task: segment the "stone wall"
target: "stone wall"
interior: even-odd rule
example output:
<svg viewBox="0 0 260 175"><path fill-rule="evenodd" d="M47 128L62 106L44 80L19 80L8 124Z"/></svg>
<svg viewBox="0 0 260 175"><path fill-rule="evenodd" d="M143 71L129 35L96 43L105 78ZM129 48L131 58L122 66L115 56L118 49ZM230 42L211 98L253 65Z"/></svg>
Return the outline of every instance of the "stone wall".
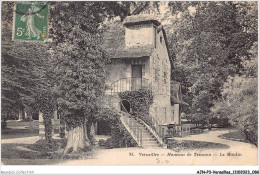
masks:
<svg viewBox="0 0 260 175"><path fill-rule="evenodd" d="M142 78L150 79L150 70L149 59L147 58L135 58L129 59L123 58L119 59L121 58L117 59L115 59L111 64L107 65L108 76L107 81L106 83L109 88L106 91L107 94L109 94L111 90L111 88L115 89L116 92L120 92L124 91L129 90L129 87L131 87L131 83L130 79L126 80L127 78L131 78L132 76L132 65L142 65ZM111 85L121 79L125 79L120 82L113 85Z"/></svg>
<svg viewBox="0 0 260 175"><path fill-rule="evenodd" d="M158 32L156 32L156 41L155 50L152 55L150 60L150 64L152 69L150 70L152 87L152 91L154 95L154 104L152 105L150 110L151 112L152 117L154 117L159 123L163 124L167 124L174 123L174 119L170 100L170 83L171 67L165 42L162 31ZM165 131L166 133L166 128Z"/></svg>
<svg viewBox="0 0 260 175"><path fill-rule="evenodd" d="M142 24L138 25L135 25L126 27L125 30L125 46L128 47L136 47L142 45L142 46L147 45L153 45L154 43L154 29L153 24Z"/></svg>

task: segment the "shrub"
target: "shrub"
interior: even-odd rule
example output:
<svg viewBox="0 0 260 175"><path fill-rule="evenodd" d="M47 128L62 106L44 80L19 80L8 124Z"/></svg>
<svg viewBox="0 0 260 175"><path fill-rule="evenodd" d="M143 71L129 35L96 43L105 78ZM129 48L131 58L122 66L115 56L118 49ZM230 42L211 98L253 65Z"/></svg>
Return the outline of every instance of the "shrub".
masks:
<svg viewBox="0 0 260 175"><path fill-rule="evenodd" d="M104 109L101 110L103 111L99 111L99 115L97 116L97 120L102 120L109 123L109 124L111 128L111 137L109 141L107 141L109 145L108 147L115 148L124 147L128 147L135 146L136 144L132 137L129 134L127 130L126 130L121 122L120 117L121 117L115 110L106 108Z"/></svg>
<svg viewBox="0 0 260 175"><path fill-rule="evenodd" d="M191 135L194 135L199 134L203 132L203 129L197 128L193 129L191 129L190 132Z"/></svg>
<svg viewBox="0 0 260 175"><path fill-rule="evenodd" d="M114 144L115 144L112 138L108 138L106 142L105 143L105 147L108 149L114 148Z"/></svg>
<svg viewBox="0 0 260 175"><path fill-rule="evenodd" d="M150 90L141 89L137 91L126 91L119 93L119 96L121 100L125 100L129 101L131 105L131 109L130 114L137 118L138 118L142 119L145 123L154 129L155 129L152 122L151 118L149 115L149 109L151 105L153 102L153 98L152 94Z"/></svg>
<svg viewBox="0 0 260 175"><path fill-rule="evenodd" d="M35 143L31 145L26 146L28 147L28 148L36 151L51 152L57 151L60 148L65 148L66 144L66 140L64 139L60 139L54 140L53 138L49 144L45 139L40 139L42 140L39 140Z"/></svg>
<svg viewBox="0 0 260 175"><path fill-rule="evenodd" d="M245 142L247 142L246 136L245 133L244 133L240 131L233 131L235 132L224 133L226 134L219 135L219 137L224 139L233 140Z"/></svg>
<svg viewBox="0 0 260 175"><path fill-rule="evenodd" d="M194 150L199 149L197 150L208 149L228 149L229 147L228 145L219 143L209 142L200 141L186 140L168 140L167 147L167 148L172 149L175 151L186 150Z"/></svg>
<svg viewBox="0 0 260 175"><path fill-rule="evenodd" d="M104 139L100 139L98 142L98 145L101 146L105 146L106 142Z"/></svg>
<svg viewBox="0 0 260 175"><path fill-rule="evenodd" d="M251 143L257 146L258 144L258 114L257 93L258 95L257 86L257 77L253 78L241 76L242 77L236 76L232 78L230 77L224 85L223 92L222 91L223 100L217 101L212 111L216 114L222 117L227 116L231 125L235 127L246 135L246 139Z"/></svg>
<svg viewBox="0 0 260 175"><path fill-rule="evenodd" d="M1 121L1 128L4 129L8 126L7 125L6 121Z"/></svg>

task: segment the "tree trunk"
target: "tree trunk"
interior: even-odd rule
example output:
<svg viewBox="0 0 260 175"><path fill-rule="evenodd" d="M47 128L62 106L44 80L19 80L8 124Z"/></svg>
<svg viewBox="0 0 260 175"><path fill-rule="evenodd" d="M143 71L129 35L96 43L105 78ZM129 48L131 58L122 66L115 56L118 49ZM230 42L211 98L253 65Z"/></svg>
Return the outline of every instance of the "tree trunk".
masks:
<svg viewBox="0 0 260 175"><path fill-rule="evenodd" d="M64 117L62 116L60 116L60 129L59 127L60 133L60 138L65 138L65 129L66 129Z"/></svg>
<svg viewBox="0 0 260 175"><path fill-rule="evenodd" d="M87 134L87 138L90 140L88 140L91 145L94 145L95 143L94 133L92 132L93 130L92 129L93 125L93 121L89 122L87 122L86 125L87 126L86 130L87 132L86 131Z"/></svg>
<svg viewBox="0 0 260 175"><path fill-rule="evenodd" d="M18 119L19 121L24 119L23 118L22 110L19 110Z"/></svg>
<svg viewBox="0 0 260 175"><path fill-rule="evenodd" d="M79 150L79 148L82 149L86 146L86 141L85 128L83 124L82 126L78 126L68 131L68 136L66 148L65 147L64 153L66 154L70 149L71 147L73 150L73 152L75 152Z"/></svg>
<svg viewBox="0 0 260 175"><path fill-rule="evenodd" d="M52 137L52 128L53 130L52 122L52 118L51 114L46 114L48 113L44 114L43 113L44 124L45 134L45 138L48 143L51 143Z"/></svg>
<svg viewBox="0 0 260 175"><path fill-rule="evenodd" d="M211 130L211 125L209 119L207 119L207 124L208 130Z"/></svg>
<svg viewBox="0 0 260 175"><path fill-rule="evenodd" d="M28 117L27 111L24 111L24 118L25 120L29 119L29 115Z"/></svg>

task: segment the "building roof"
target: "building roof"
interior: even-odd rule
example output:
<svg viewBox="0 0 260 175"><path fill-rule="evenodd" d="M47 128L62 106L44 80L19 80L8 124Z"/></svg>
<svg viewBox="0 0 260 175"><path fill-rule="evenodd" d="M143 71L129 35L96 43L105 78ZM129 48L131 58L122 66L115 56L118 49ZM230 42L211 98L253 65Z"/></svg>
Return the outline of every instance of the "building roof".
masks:
<svg viewBox="0 0 260 175"><path fill-rule="evenodd" d="M149 45L145 46L143 46L127 48L122 48L118 49L118 48L107 49L107 52L110 58L136 58L147 57L151 56L152 53L154 49L153 46Z"/></svg>
<svg viewBox="0 0 260 175"><path fill-rule="evenodd" d="M153 47L148 45L146 46L138 46L131 49L129 48L125 48L125 30L123 24L120 20L112 20L107 22L107 27L103 33L103 44L100 46L105 49L110 57L111 58L136 58L147 57L151 56L152 53L154 48ZM135 16L130 16L126 17L124 21L124 25L134 24L138 24L150 22L154 23L156 25L160 25L160 22L157 21L155 16L151 15L133 15ZM165 38L166 46L168 54L169 55L169 51L167 39L165 30L161 25L158 29L162 30L164 38ZM171 57L169 56L170 61L172 68L173 66L173 61Z"/></svg>
<svg viewBox="0 0 260 175"><path fill-rule="evenodd" d="M125 30L123 25L121 21L117 20L119 21L112 21L108 22L107 27L104 32L103 35L103 42L101 46L101 47L105 49L108 54L110 58L136 58L147 57L151 56L152 53L154 49L152 45L145 45L133 47L128 47L130 48L125 47Z"/></svg>
<svg viewBox="0 0 260 175"><path fill-rule="evenodd" d="M126 17L124 21L124 25L129 26L129 25L138 24L142 24L153 23L157 26L161 25L161 23L157 20L155 16L151 15L144 14L142 15L138 15L130 16Z"/></svg>

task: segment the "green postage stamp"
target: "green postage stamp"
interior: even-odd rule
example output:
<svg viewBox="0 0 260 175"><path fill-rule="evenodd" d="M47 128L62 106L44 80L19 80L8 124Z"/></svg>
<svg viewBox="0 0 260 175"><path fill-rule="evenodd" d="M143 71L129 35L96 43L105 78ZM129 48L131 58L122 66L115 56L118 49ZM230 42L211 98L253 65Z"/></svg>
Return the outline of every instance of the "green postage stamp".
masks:
<svg viewBox="0 0 260 175"><path fill-rule="evenodd" d="M48 33L48 4L45 0L45 2L35 1L22 1L20 2L16 2L15 13L14 21L13 34L13 40L20 41L44 41L47 39Z"/></svg>

